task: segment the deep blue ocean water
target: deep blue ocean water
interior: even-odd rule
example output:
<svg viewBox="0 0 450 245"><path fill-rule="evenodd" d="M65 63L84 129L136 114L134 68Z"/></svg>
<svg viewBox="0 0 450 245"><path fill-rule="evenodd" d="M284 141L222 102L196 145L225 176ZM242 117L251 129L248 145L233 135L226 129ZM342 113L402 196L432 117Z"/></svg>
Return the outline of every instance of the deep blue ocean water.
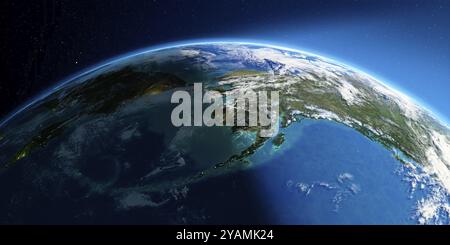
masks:
<svg viewBox="0 0 450 245"><path fill-rule="evenodd" d="M288 224L336 224L400 224L417 223L413 218L415 208L416 198L410 198L410 184L403 180L402 176L396 172L402 163L395 159L390 151L386 149L380 144L372 141L351 128L334 122L322 120L304 120L300 123L294 123L284 130L285 141L279 150L273 153L273 144L266 144L261 151L254 156L254 161L263 161L268 158L261 166L254 169L254 177L260 187L260 196L275 223Z"/></svg>
<svg viewBox="0 0 450 245"><path fill-rule="evenodd" d="M251 157L251 167L245 170L211 178L191 186L182 212L180 216L188 218L191 223L270 224L417 224L416 207L419 199L430 193L427 189L417 189L413 194L410 182L405 179L406 172L402 162L395 159L392 152L353 129L333 121L304 119L282 130L285 135L285 142L278 149L269 141Z"/></svg>

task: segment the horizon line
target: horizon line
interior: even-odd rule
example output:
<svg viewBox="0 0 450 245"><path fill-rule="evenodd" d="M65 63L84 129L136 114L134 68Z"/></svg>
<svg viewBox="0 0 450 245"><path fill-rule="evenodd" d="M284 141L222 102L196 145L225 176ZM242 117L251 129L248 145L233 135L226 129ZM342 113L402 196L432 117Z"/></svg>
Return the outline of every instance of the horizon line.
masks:
<svg viewBox="0 0 450 245"><path fill-rule="evenodd" d="M244 39L226 38L214 38L210 39L197 39L181 41L169 42L150 46L121 54L105 60L98 62L83 69L73 75L66 77L55 83L57 84L48 88L39 93L17 107L18 109L8 114L6 114L5 119L1 120L0 127L4 126L6 123L17 115L39 101L43 99L56 90L78 78L115 63L143 54L179 47L212 44L229 44L252 45L272 48L315 56L325 60L332 61L349 69L367 75L388 88L394 91L407 96L413 102L421 107L446 127L450 129L449 119L431 106L415 96L392 84L392 82L368 72L364 69L348 62L343 61L330 55L324 55L319 52L290 47L262 41Z"/></svg>

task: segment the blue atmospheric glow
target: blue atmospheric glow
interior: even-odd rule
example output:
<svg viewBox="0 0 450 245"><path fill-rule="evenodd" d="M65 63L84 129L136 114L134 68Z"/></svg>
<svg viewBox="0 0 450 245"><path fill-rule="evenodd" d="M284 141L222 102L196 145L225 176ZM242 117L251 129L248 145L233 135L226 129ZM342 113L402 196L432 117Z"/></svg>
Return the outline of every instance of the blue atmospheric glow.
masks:
<svg viewBox="0 0 450 245"><path fill-rule="evenodd" d="M373 73L367 71L362 68L348 62L341 62L341 60L330 55L325 55L317 51L284 45L276 42L271 42L249 39L225 38L216 38L214 39L198 39L186 41L172 42L145 48L126 53L106 60L84 69L77 73L64 79L55 86L43 92L30 100L18 109L9 115L0 123L0 127L17 115L28 108L35 103L46 97L63 86L77 78L95 71L111 64L125 60L132 57L161 50L194 45L215 44L223 44L227 43L232 44L239 44L260 46L264 46L282 50L308 54L308 55L320 57L325 60L330 60L337 64L342 65L350 69L370 76L382 84L391 89L404 94L420 106L437 118L442 123L449 128L449 120L435 110L428 104L395 85L391 82L378 76L373 75Z"/></svg>

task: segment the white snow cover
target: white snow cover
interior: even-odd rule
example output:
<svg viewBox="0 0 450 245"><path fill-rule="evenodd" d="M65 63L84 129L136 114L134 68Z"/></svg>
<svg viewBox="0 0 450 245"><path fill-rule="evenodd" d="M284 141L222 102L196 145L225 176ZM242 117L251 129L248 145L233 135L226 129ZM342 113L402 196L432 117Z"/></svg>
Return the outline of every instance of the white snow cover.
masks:
<svg viewBox="0 0 450 245"><path fill-rule="evenodd" d="M251 48L244 46L238 48L234 45L230 46L226 44L219 46L226 50L230 55L246 61L261 64L266 63L266 60L275 61L283 66L277 66L279 74L283 74L288 71L295 73L299 73L299 76L304 76L311 80L316 79L309 74L314 74L320 77L321 80L334 83L342 96L349 104L359 103L358 96L363 96L363 92L354 87L351 83L343 77L346 76L355 80L363 82L380 94L387 97L401 108L406 116L416 119L425 111L420 107L410 98L404 94L380 82L368 75L361 72L354 72L351 68L339 65L322 57L312 56L315 59L308 59L306 55L285 55L290 54L278 49L262 47L260 48Z"/></svg>
<svg viewBox="0 0 450 245"><path fill-rule="evenodd" d="M225 44L220 47L228 51L230 54L248 62L263 64L269 60L279 63L276 66L278 72L282 74L289 71L293 74L305 75L311 80L315 79L311 74L317 75L321 81L334 83L337 90L345 101L350 105L361 103L361 98L364 98L364 91L360 91L347 80L350 79L360 82L370 88L376 93L394 103L403 111L403 114L412 120L419 121L423 115L427 115L439 121L425 108L420 106L408 96L401 92L396 90L366 74L318 56L304 54L298 51L293 55L286 51L270 47L252 48L245 46L236 47L235 45L230 46ZM435 146L427 149L427 158L428 162L425 163L430 174L435 174L446 189L450 194L450 142L447 137L435 131L434 130L431 136ZM306 109L315 111L312 116L319 118L325 118L339 121L340 119L335 113L318 108L311 107ZM371 128L371 130L380 135L383 133ZM278 87L283 86L288 86L291 84L277 84ZM257 84L245 84L250 87ZM446 126L441 121L440 124ZM367 128L371 125L365 125ZM421 137L425 135L417 135Z"/></svg>
<svg viewBox="0 0 450 245"><path fill-rule="evenodd" d="M286 50L270 47L249 47L244 45L238 46L235 44L224 44L218 46L222 49L226 51L228 55L235 56L240 62L254 63L259 66L266 65L275 70L277 73L282 75L286 73L295 74L300 77L322 82L323 83L334 85L334 87L348 105L356 105L363 102L365 97L365 92L356 88L349 80L360 82L370 88L382 98L396 104L402 111L404 115L414 121L420 122L424 115L434 118L438 122L443 125L430 111L414 102L410 97L401 92L394 89L372 77L366 74L319 56L311 55L298 51ZM450 192L450 143L448 138L440 133L433 131L432 136L423 135L417 135L425 142L430 142L429 137L432 137L433 145L426 149L427 159L425 163L428 172L437 176L437 177L449 194ZM309 108L314 118L322 118L339 121L345 123L351 121L347 120L343 120L333 112L310 106ZM261 86L267 86L267 80L265 84L254 78L244 81L232 80L220 82L235 85L237 89L254 88ZM273 86L278 88L289 87L294 81L281 82L273 81L269 81ZM370 127L370 125L363 125L379 135L383 135L383 133ZM242 63L241 67L246 67ZM415 128L410 127L412 131Z"/></svg>
<svg viewBox="0 0 450 245"><path fill-rule="evenodd" d="M311 117L319 119L326 119L339 121L341 120L339 116L333 112L323 109L317 107L312 105L306 105L305 108L311 111L312 111Z"/></svg>
<svg viewBox="0 0 450 245"><path fill-rule="evenodd" d="M337 87L342 97L349 105L361 103L361 100L357 96L361 94L359 90L355 88L352 84L346 81L344 81L341 85Z"/></svg>
<svg viewBox="0 0 450 245"><path fill-rule="evenodd" d="M417 215L420 223L431 223L435 220L439 212L446 212L450 214L448 199L450 195L450 131L438 131L433 127L427 124L427 118L434 119L436 123L450 130L449 126L440 121L431 111L415 102L412 98L365 73L325 58L300 51L271 46L258 46L221 43L216 47L226 52L227 59L235 57L232 66L245 69L249 65L253 64L259 67L265 67L275 75L294 75L305 80L316 81L318 86L323 85L326 89L334 88L341 96L349 106L356 106L364 103L364 99L374 95L378 98L396 105L409 120L407 123L412 133L425 145L426 160L420 166L428 177L435 180L440 187L434 187L439 195L431 195L421 200L417 205ZM231 84L235 91L265 87L269 86L279 89L287 88L299 80L292 79L269 80L256 76L249 78L229 79L219 82L219 84ZM341 118L333 112L311 105L306 107L311 117L339 121L350 126L362 124L349 118ZM362 125L374 133L384 137L391 137L368 125ZM354 82L362 84L365 89L370 89L370 94L365 90L356 88ZM218 65L214 63L217 57L208 60L209 66L214 67ZM420 125L426 131L417 131L414 125ZM413 181L414 189L417 188L417 183ZM187 56L193 54L188 52Z"/></svg>

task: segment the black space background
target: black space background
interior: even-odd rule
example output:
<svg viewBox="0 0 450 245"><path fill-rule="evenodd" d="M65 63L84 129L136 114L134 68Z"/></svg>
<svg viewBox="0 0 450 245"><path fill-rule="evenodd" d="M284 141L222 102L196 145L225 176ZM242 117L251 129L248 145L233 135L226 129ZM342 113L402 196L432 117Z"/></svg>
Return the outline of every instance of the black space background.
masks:
<svg viewBox="0 0 450 245"><path fill-rule="evenodd" d="M246 35L243 30L256 26L262 26L293 19L300 26L313 22L346 18L352 15L365 15L378 10L401 6L392 1L346 0L342 1L258 0L192 0L165 1L149 0L96 0L92 1L84 0L39 0L35 1L0 1L0 44L2 72L0 78L0 118L13 111L19 106L62 79L82 69L108 58L140 48L167 42L187 39L238 36Z"/></svg>

